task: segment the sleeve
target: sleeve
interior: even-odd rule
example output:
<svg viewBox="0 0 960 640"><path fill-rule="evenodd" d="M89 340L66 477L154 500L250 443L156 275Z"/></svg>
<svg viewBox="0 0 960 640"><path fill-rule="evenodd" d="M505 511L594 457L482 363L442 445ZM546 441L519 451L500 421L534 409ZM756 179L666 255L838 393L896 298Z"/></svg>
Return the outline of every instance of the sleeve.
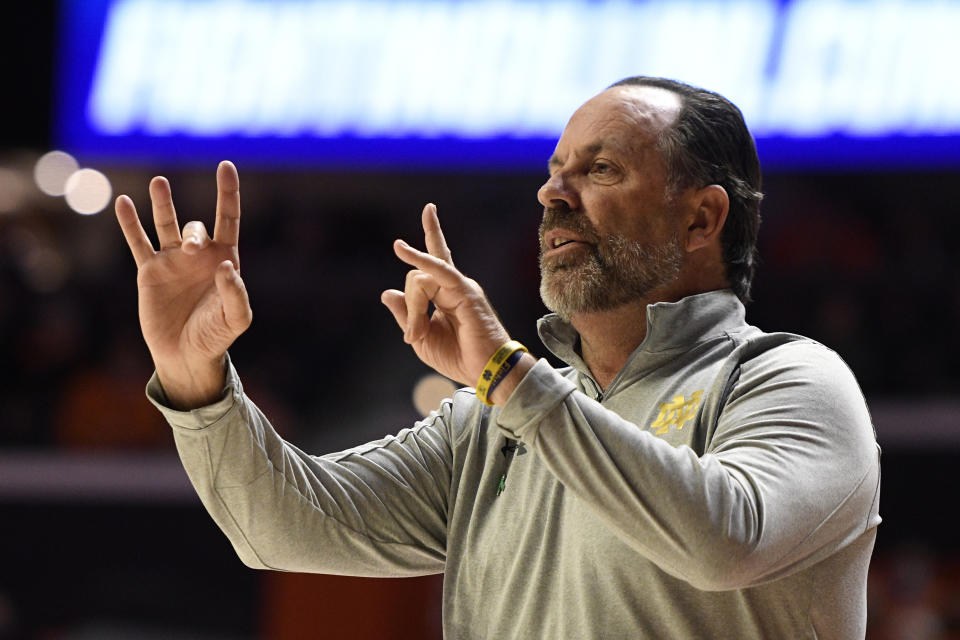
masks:
<svg viewBox="0 0 960 640"><path fill-rule="evenodd" d="M625 540L663 570L704 590L738 589L757 585L811 566L856 539L878 523L879 454L865 401L851 372L835 353L815 343L790 343L742 366L702 456L685 446L675 447L610 411L582 393L542 360L527 374L499 415L500 427L537 450L558 480L592 507Z"/></svg>
<svg viewBox="0 0 960 640"><path fill-rule="evenodd" d="M244 394L234 368L229 365L224 398L211 406L183 413L166 407L162 388L155 374L147 387L147 395L171 424L182 463L204 506L232 544L243 562L253 568L363 576L398 577L443 572L445 559L447 508L451 483L452 450L449 429L451 402L446 400L439 412L394 436L335 454L312 457L280 438L263 414Z"/></svg>

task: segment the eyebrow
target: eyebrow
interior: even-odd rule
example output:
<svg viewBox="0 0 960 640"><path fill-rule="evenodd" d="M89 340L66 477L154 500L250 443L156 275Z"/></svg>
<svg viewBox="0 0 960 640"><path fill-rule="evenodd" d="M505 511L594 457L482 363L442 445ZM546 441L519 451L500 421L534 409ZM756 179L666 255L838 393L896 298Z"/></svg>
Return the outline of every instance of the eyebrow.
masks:
<svg viewBox="0 0 960 640"><path fill-rule="evenodd" d="M582 149L584 155L595 155L607 147L611 147L620 152L624 151L622 146L616 139L608 138L588 145ZM549 159L547 164L548 172L557 166L563 163L555 152Z"/></svg>

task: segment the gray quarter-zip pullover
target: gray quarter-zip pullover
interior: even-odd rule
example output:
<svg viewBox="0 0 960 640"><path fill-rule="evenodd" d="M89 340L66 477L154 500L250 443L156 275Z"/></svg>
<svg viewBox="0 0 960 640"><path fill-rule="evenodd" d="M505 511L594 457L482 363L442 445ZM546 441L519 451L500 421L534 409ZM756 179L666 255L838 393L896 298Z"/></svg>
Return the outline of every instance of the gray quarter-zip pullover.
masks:
<svg viewBox="0 0 960 640"><path fill-rule="evenodd" d="M523 379L502 410L481 405L471 390L462 389L430 416L398 434L339 453L313 457L281 439L243 391L231 364L223 400L189 413L169 410L156 376L147 393L170 421L184 466L201 499L245 563L252 567L366 576L407 576L444 572L443 627L448 639L729 638L840 639L863 638L866 619L866 576L879 518L879 452L864 399L852 373L834 352L802 336L764 333L745 323L743 305L726 289L647 307L648 334L603 395L578 354L576 331L552 315L538 325L545 346L571 366L557 371L542 359Z"/></svg>

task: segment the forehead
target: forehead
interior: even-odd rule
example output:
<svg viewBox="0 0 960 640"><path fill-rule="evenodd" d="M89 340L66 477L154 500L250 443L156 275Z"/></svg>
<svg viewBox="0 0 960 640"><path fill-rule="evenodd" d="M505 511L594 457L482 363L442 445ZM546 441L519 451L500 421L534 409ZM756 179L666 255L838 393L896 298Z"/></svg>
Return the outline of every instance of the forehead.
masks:
<svg viewBox="0 0 960 640"><path fill-rule="evenodd" d="M638 152L654 142L659 134L673 123L682 105L680 97L671 91L657 87L641 86L623 86L610 88L591 99L579 108L570 119L557 146L555 157L572 152L579 153L584 150L602 147L612 147L624 152Z"/></svg>

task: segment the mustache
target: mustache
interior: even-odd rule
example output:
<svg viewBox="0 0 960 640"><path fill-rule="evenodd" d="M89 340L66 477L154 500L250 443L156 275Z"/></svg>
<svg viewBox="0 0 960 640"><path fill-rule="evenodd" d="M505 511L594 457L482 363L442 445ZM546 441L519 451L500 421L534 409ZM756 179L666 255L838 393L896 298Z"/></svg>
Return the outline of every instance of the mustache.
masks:
<svg viewBox="0 0 960 640"><path fill-rule="evenodd" d="M577 234L589 242L595 243L599 241L600 236L596 228L582 210L568 207L545 207L539 230L539 236L542 244L545 233L553 229L560 228L568 230Z"/></svg>

